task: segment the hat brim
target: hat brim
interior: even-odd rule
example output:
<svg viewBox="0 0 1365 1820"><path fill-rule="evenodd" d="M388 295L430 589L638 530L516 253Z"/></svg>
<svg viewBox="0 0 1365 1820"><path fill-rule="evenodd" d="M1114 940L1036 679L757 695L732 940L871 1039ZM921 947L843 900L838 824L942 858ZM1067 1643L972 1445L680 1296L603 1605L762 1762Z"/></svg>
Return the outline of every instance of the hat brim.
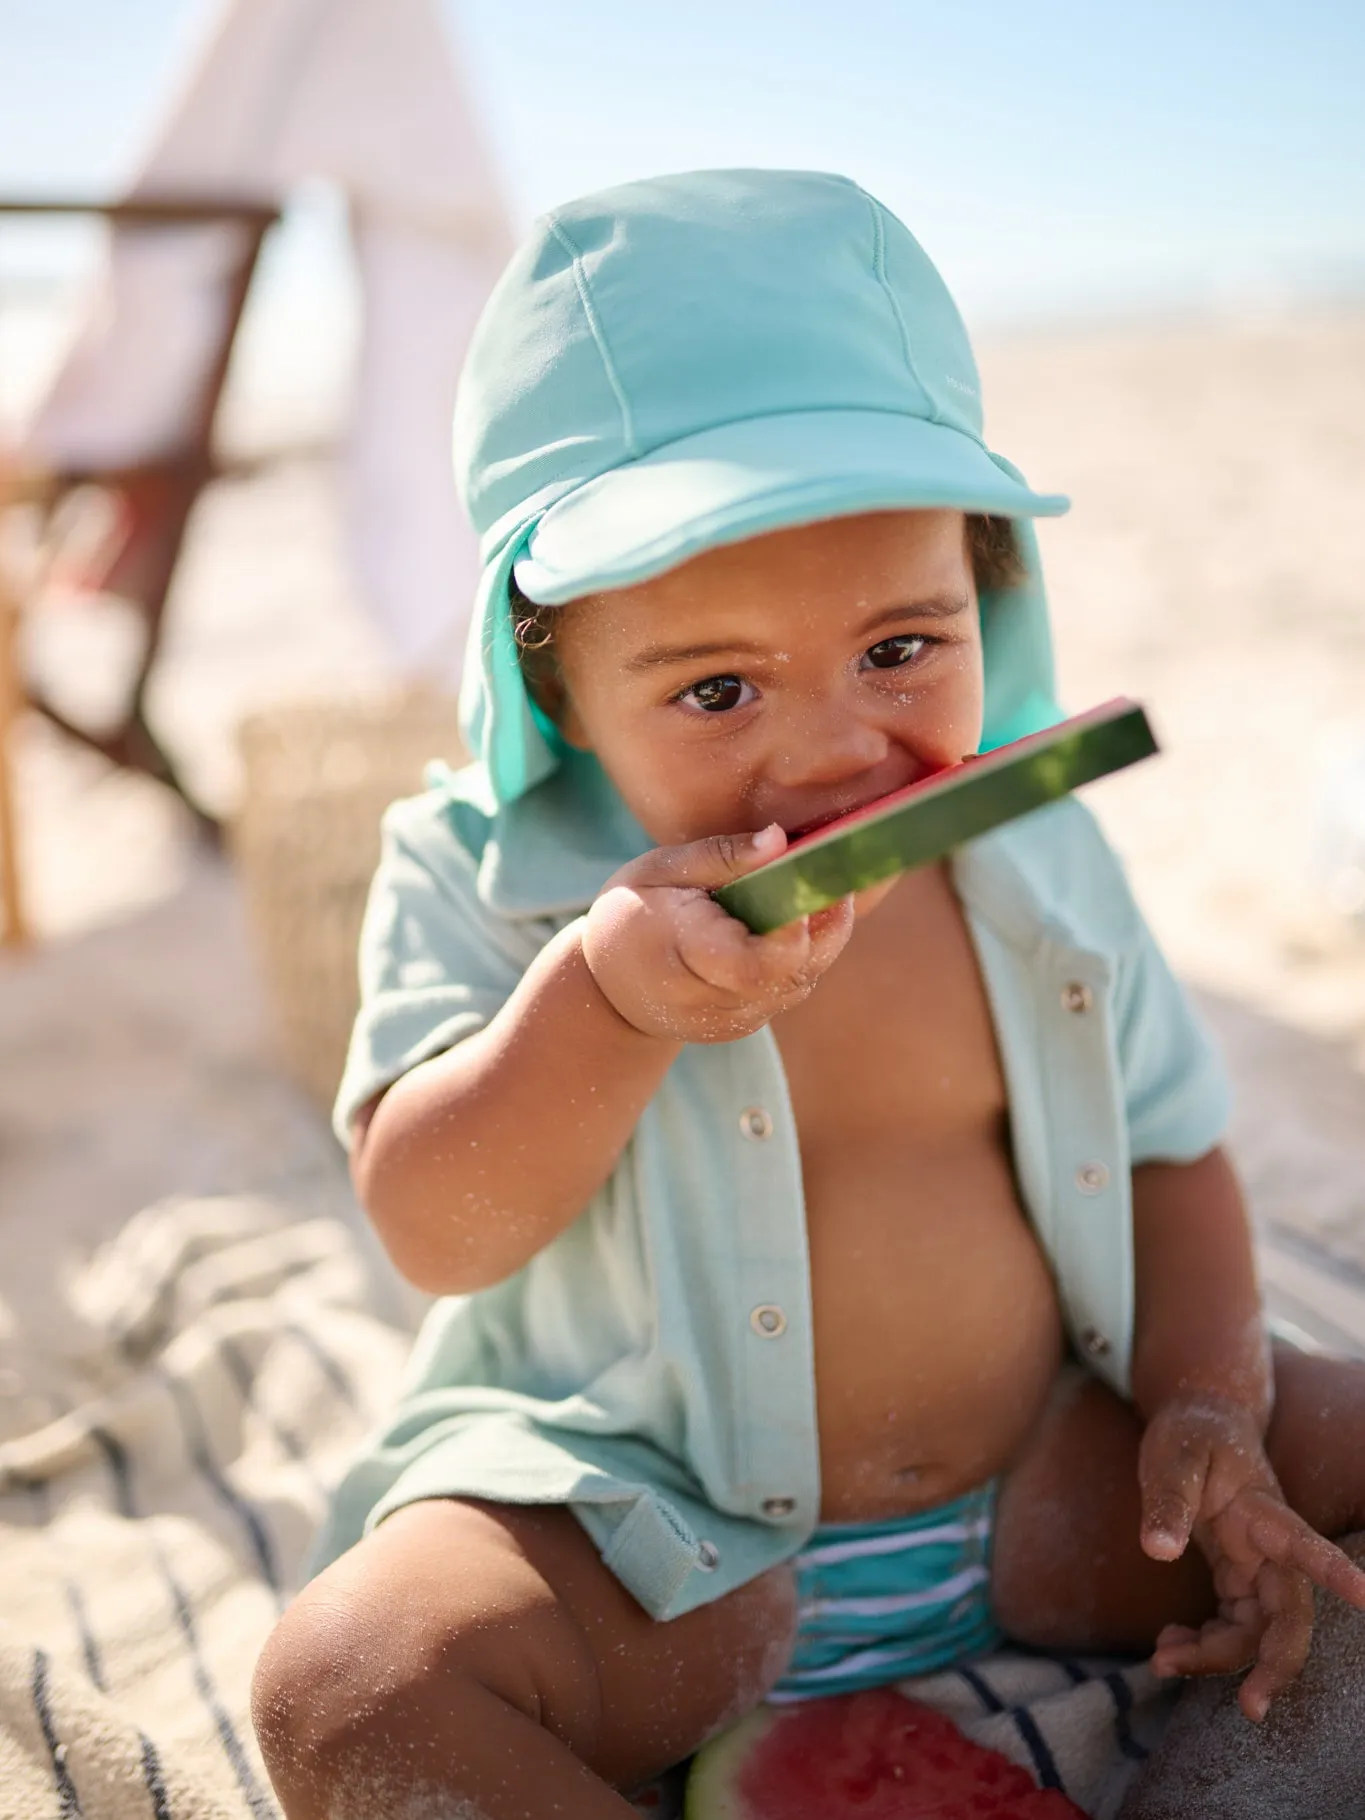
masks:
<svg viewBox="0 0 1365 1820"><path fill-rule="evenodd" d="M1034 493L1006 463L970 436L949 426L894 412L821 410L756 418L725 424L676 441L590 480L554 504L538 522L514 568L518 584L531 599L552 607L585 594L640 583L716 546L790 526L872 510L944 508L1011 517L1054 516L1068 509L1065 496Z"/></svg>

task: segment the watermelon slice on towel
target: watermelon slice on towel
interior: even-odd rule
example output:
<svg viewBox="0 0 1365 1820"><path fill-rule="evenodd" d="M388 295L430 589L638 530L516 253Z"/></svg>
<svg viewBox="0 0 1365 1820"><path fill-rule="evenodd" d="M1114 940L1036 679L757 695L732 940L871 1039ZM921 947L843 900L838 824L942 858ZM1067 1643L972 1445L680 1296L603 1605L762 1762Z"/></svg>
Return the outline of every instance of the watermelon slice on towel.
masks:
<svg viewBox="0 0 1365 1820"><path fill-rule="evenodd" d="M1002 1755L969 1740L947 1716L888 1687L778 1707L764 1707L704 1748L693 1762L686 1790L685 1820L1084 1820L1083 1811L1058 1790L1039 1790L1029 1773Z"/></svg>

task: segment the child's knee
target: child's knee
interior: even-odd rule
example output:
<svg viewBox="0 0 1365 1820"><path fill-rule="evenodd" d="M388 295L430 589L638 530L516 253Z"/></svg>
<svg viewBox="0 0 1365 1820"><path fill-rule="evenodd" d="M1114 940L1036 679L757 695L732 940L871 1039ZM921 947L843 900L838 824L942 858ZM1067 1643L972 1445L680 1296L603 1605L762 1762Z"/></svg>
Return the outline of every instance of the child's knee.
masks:
<svg viewBox="0 0 1365 1820"><path fill-rule="evenodd" d="M344 1732L348 1711L354 1711L356 1688L355 1628L344 1611L328 1608L305 1594L282 1615L256 1663L251 1690L252 1723L268 1771L290 1812L322 1809L327 1749ZM298 1791L307 1795L307 1807L297 1808L291 1798Z"/></svg>
<svg viewBox="0 0 1365 1820"><path fill-rule="evenodd" d="M579 1751L593 1743L598 1714L593 1663L578 1629L549 1587L523 1561L452 1528L453 1508L400 1512L390 1522L304 1589L276 1626L257 1664L252 1687L252 1718L267 1767L291 1817L328 1813L361 1764L372 1779L390 1758L431 1759L431 1774L459 1779L461 1759L479 1755L481 1726L492 1702L553 1726Z"/></svg>
<svg viewBox="0 0 1365 1820"><path fill-rule="evenodd" d="M314 1775L330 1756L344 1752L347 1740L377 1716L377 1709L410 1694L414 1662L401 1637L387 1632L363 1604L316 1582L302 1593L280 1618L255 1667L251 1692L252 1718L262 1753L273 1776L283 1774L289 1783Z"/></svg>

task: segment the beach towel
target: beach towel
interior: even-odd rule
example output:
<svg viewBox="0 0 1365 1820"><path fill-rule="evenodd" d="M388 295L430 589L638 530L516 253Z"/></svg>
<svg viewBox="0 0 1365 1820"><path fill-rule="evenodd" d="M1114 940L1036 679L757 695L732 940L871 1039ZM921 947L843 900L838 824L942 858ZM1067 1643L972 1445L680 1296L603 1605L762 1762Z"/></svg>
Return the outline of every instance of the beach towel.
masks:
<svg viewBox="0 0 1365 1820"><path fill-rule="evenodd" d="M250 1676L260 1648L296 1584L306 1545L332 1484L361 1436L390 1404L410 1336L376 1314L373 1280L354 1235L337 1219L293 1220L288 1209L250 1198L218 1197L152 1205L64 1280L71 1318L60 1359L36 1359L49 1419L0 1439L0 1820L272 1820L279 1812L248 1723ZM1003 1751L1104 1820L1112 1820L1130 1772L1155 1739L1166 1705L1144 1668L1004 1653L980 1665L906 1686L946 1710L974 1737ZM679 1776L637 1795L638 1811L661 1819L678 1811Z"/></svg>
<svg viewBox="0 0 1365 1820"><path fill-rule="evenodd" d="M367 1281L353 1237L335 1220L291 1222L284 1210L250 1199L163 1202L141 1213L67 1285L88 1348L67 1360L71 1406L53 1422L0 1442L0 1817L13 1820L207 1820L278 1813L247 1719L250 1677L257 1654L288 1597L330 1478L392 1394L408 1338L367 1311Z"/></svg>

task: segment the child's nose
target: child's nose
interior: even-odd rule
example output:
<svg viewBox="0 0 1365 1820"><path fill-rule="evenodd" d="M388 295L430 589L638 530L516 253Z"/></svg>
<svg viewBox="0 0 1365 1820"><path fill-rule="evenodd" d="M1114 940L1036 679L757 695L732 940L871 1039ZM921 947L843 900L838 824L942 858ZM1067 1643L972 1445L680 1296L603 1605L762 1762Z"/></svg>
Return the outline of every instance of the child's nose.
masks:
<svg viewBox="0 0 1365 1820"><path fill-rule="evenodd" d="M838 783L877 767L887 756L891 746L887 734L876 722L849 712L846 702L832 701L809 701L792 710L776 742L769 768L773 781L786 788Z"/></svg>

